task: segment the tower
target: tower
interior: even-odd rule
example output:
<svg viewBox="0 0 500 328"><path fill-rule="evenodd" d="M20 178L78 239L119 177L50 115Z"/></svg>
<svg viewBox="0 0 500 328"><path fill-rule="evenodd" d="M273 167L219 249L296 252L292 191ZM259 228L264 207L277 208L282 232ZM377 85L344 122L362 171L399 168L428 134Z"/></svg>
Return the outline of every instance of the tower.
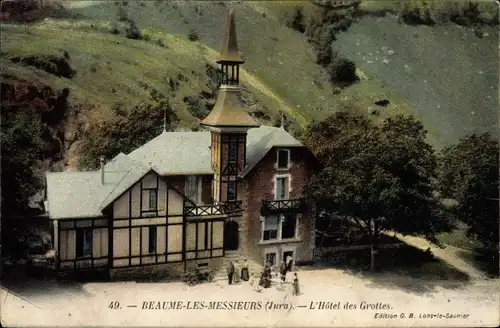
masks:
<svg viewBox="0 0 500 328"><path fill-rule="evenodd" d="M239 85L240 65L245 62L239 54L237 42L234 9L230 9L226 33L222 50L216 62L221 65L222 77L215 105L211 112L201 121L201 125L211 130L211 154L212 168L214 173L212 190L215 203L223 203L241 200L238 190L242 188L238 180L238 175L246 164L246 147L247 131L251 128L260 126L245 110L241 100L241 93Z"/></svg>

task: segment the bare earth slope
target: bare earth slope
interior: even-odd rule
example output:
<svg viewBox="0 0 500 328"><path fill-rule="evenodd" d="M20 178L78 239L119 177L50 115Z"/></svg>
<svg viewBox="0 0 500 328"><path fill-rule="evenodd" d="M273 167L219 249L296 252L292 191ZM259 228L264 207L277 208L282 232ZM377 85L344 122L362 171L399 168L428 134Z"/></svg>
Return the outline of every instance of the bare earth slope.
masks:
<svg viewBox="0 0 500 328"><path fill-rule="evenodd" d="M357 66L369 77L379 79L385 87L404 97L411 105L412 112L423 119L426 128L435 133L440 145L455 142L463 135L488 131L496 131L498 127L498 30L494 27L482 29L490 35L479 39L471 29L463 28L456 25L440 26L411 26L397 23L397 17L389 15L385 17L365 17L355 24L345 33L340 33L333 47L348 58L354 60Z"/></svg>

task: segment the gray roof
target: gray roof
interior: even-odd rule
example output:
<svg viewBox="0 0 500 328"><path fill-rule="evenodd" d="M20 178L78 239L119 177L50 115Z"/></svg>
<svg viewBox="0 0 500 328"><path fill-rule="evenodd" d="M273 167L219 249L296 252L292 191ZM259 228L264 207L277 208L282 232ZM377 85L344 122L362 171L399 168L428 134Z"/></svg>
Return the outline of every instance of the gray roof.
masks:
<svg viewBox="0 0 500 328"><path fill-rule="evenodd" d="M73 172L46 172L47 200L48 209L46 207L51 219L69 219L74 218L97 217L102 216L102 209L114 200L141 178L143 172L150 171L139 163L132 160L123 154L120 154L104 166L104 184L101 184L101 171Z"/></svg>
<svg viewBox="0 0 500 328"><path fill-rule="evenodd" d="M138 181L146 174L152 170L161 175L183 175L212 174L210 144L211 140L210 132L164 132L127 155L120 153L104 166L105 183L101 184L101 171L81 172L50 172L46 174L48 211L51 219L63 219L93 217L102 216L102 210ZM303 145L282 128L262 126L248 130L247 145L247 165L241 173L244 177L273 147L299 147Z"/></svg>
<svg viewBox="0 0 500 328"><path fill-rule="evenodd" d="M178 175L201 174L212 174L210 148L211 138L209 132L167 132L163 131L160 135L128 154L131 159L139 161L148 166L154 166L158 173L162 175Z"/></svg>
<svg viewBox="0 0 500 328"><path fill-rule="evenodd" d="M249 130L247 140L247 165L240 174L241 178L250 172L261 159L274 147L302 147L304 146L283 128L270 127L266 126L261 126L261 127Z"/></svg>

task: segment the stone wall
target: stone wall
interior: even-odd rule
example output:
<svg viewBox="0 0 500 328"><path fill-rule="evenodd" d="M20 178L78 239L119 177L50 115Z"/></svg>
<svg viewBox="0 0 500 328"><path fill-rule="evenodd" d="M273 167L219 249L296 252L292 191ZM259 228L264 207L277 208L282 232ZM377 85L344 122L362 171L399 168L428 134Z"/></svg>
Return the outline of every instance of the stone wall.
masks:
<svg viewBox="0 0 500 328"><path fill-rule="evenodd" d="M298 238L290 242L281 241L261 243L261 221L260 210L263 199L273 200L275 191L275 174L289 174L291 181L290 180L289 198L292 199L302 197L302 190L309 180L312 174L313 160L310 154L306 149L300 148L292 148L290 156L291 165L289 169L285 171L276 169L277 154L275 149L271 149L246 177L245 191L246 197L245 204L246 208L240 229L241 229L240 240L244 238L242 253L257 263L264 263L264 250L275 247L279 253L284 249L292 247L296 249L296 262L304 262L313 260L314 240L314 208L310 205L308 210L304 212L298 223Z"/></svg>

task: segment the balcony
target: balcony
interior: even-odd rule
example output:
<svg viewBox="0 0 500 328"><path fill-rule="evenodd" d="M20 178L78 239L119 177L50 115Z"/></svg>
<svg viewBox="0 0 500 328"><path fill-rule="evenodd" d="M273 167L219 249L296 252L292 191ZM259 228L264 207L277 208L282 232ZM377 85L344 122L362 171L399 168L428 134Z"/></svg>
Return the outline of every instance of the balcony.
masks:
<svg viewBox="0 0 500 328"><path fill-rule="evenodd" d="M267 216L273 214L283 214L293 212L299 213L304 212L307 208L306 202L305 202L304 198L298 198L296 199L274 200L263 200L261 207L261 216Z"/></svg>
<svg viewBox="0 0 500 328"><path fill-rule="evenodd" d="M230 201L232 202L227 202L209 205L201 205L197 206L191 205L185 205L184 210L184 215L188 217L213 216L233 215L238 213L242 211L242 201Z"/></svg>

